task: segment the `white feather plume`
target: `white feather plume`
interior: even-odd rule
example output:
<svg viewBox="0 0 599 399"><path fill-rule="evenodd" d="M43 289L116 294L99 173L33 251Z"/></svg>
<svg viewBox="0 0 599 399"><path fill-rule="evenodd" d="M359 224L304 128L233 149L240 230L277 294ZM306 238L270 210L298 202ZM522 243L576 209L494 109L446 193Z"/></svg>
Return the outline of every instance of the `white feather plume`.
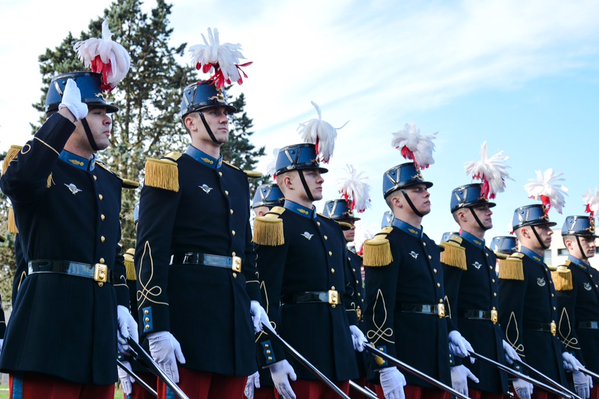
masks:
<svg viewBox="0 0 599 399"><path fill-rule="evenodd" d="M106 18L102 24L102 39L92 38L75 43L74 49L86 67L91 68L93 72L102 73L104 78L104 84L114 88L125 78L130 68L131 60L130 56L125 48L111 39L112 34L109 28L108 20ZM98 56L103 65L98 64Z"/></svg>
<svg viewBox="0 0 599 399"><path fill-rule="evenodd" d="M568 188L560 183L564 182L563 173L555 173L551 167L543 172L539 170L536 171L536 180L531 180L524 186L530 198L537 200L541 200L545 206L554 207L560 215L565 204L565 197L567 194Z"/></svg>
<svg viewBox="0 0 599 399"><path fill-rule="evenodd" d="M510 167L505 163L509 158L501 151L489 157L488 154L487 143L483 142L481 149L481 159L478 161L467 162L465 166L465 172L474 179L479 179L483 181L483 194L487 199L494 198L496 194L504 191L506 186L506 180L510 178L507 169Z"/></svg>
<svg viewBox="0 0 599 399"><path fill-rule="evenodd" d="M433 153L435 146L432 140L436 139L437 132L430 135L424 135L420 133L420 129L414 124L408 124L406 123L403 129L393 133L393 137L391 145L401 151L402 155L407 159L413 160L419 168L424 169L434 164Z"/></svg>
<svg viewBox="0 0 599 399"><path fill-rule="evenodd" d="M343 128L347 123L347 122L339 128L336 128L327 122L322 120L320 107L315 102L311 101L316 110L318 115L318 119L314 119L301 123L298 128L298 132L301 136L303 141L309 143L316 144L316 150L321 159L321 161L327 163L332 155L334 150L335 141L337 134L337 130Z"/></svg>
<svg viewBox="0 0 599 399"><path fill-rule="evenodd" d="M267 174L271 176L274 176L276 171L276 163L278 155L280 149L278 148L274 148L272 153L273 155L271 158L271 160L267 166Z"/></svg>
<svg viewBox="0 0 599 399"><path fill-rule="evenodd" d="M370 205L370 185L367 183L368 179L362 172L358 172L353 166L348 164L346 167L346 176L340 180L340 187L339 191L351 207L351 210L355 210L360 213L365 211Z"/></svg>
<svg viewBox="0 0 599 399"><path fill-rule="evenodd" d="M593 190L589 190L584 197L584 202L586 206L586 212L590 213L592 218L599 215L599 188L598 186L593 194Z"/></svg>

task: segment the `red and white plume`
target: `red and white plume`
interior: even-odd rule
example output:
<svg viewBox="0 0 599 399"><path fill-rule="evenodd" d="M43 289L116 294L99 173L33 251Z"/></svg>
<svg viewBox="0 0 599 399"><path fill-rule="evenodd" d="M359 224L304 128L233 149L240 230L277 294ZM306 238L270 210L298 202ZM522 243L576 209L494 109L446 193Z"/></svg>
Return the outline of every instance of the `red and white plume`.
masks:
<svg viewBox="0 0 599 399"><path fill-rule="evenodd" d="M558 213L562 214L562 210L565 204L565 197L567 194L568 188L561 184L564 180L562 177L563 173L556 174L551 167L544 172L537 170L536 173L536 180L532 180L524 186L530 198L542 201L547 214L552 207L555 207Z"/></svg>
<svg viewBox="0 0 599 399"><path fill-rule="evenodd" d="M585 212L589 213L591 218L593 218L599 215L599 187L597 187L594 194L592 190L590 190L586 193L584 197L584 202L586 206Z"/></svg>
<svg viewBox="0 0 599 399"><path fill-rule="evenodd" d="M509 167L505 163L509 158L501 151L489 157L488 154L487 143L483 142L481 149L481 159L478 161L467 162L465 166L466 173L476 180L481 180L483 183L482 195L487 199L492 199L496 197L496 194L504 191L506 187L506 180L510 178L507 170Z"/></svg>
<svg viewBox="0 0 599 399"><path fill-rule="evenodd" d="M424 135L420 133L420 129L414 124L408 124L406 123L403 129L393 133L393 138L391 144L394 148L400 150L403 157L414 162L418 170L427 168L434 163L433 154L435 147L433 140L436 138L437 132L430 135Z"/></svg>
<svg viewBox="0 0 599 399"><path fill-rule="evenodd" d="M130 68L131 60L130 55L124 47L111 39L112 34L109 28L108 20L106 18L102 24L102 39L92 38L75 43L74 49L86 67L91 68L91 72L102 73L102 91L110 91L116 87L126 76Z"/></svg>
<svg viewBox="0 0 599 399"><path fill-rule="evenodd" d="M251 62L241 63L241 60L245 58L241 52L242 49L240 44L225 43L221 45L219 39L219 33L217 29L208 28L208 35L207 37L202 34L204 44L198 44L189 47L188 53L190 54L192 63L196 68L204 73L213 73L213 76L208 80L220 90L224 88L225 84L230 85L233 81L241 85L247 76L241 68L251 64Z"/></svg>
<svg viewBox="0 0 599 399"><path fill-rule="evenodd" d="M315 102L311 101L316 110L318 115L318 119L314 119L301 123L298 128L298 132L301 136L303 141L307 143L311 143L316 145L316 151L320 161L328 163L334 151L335 140L337 135L337 130L343 128L347 123L337 129L327 122L322 120L320 107Z"/></svg>
<svg viewBox="0 0 599 399"><path fill-rule="evenodd" d="M348 204L348 208L352 211L356 211L360 213L364 212L370 205L370 185L367 183L368 179L362 172L358 172L353 166L348 164L346 167L346 176L340 180L340 186L339 193L341 194Z"/></svg>

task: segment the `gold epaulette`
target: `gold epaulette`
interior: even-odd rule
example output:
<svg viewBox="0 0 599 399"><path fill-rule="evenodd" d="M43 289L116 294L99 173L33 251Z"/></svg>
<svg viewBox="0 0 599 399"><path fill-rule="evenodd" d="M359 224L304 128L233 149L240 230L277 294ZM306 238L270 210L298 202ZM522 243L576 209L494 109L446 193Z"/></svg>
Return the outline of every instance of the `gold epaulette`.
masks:
<svg viewBox="0 0 599 399"><path fill-rule="evenodd" d="M495 255L498 260L502 260L507 258L509 255L498 252L494 252Z"/></svg>
<svg viewBox="0 0 599 399"><path fill-rule="evenodd" d="M556 270L551 272L552 277L556 291L571 291L574 289L573 282L573 278L571 270L567 266L563 265L564 266L558 266Z"/></svg>
<svg viewBox="0 0 599 399"><path fill-rule="evenodd" d="M183 154L180 152L175 151L167 153L165 156L164 156L161 158L176 162Z"/></svg>
<svg viewBox="0 0 599 399"><path fill-rule="evenodd" d="M7 221L8 226L7 227L8 233L13 234L18 234L19 232L17 227L14 213L14 209L11 207L9 207L8 212L8 223Z"/></svg>
<svg viewBox="0 0 599 399"><path fill-rule="evenodd" d="M393 261L390 244L386 236L394 229L391 227L386 227L372 239L365 242L363 248L363 265L366 267L378 267L390 265Z"/></svg>
<svg viewBox="0 0 599 399"><path fill-rule="evenodd" d="M524 255L519 253L516 253L509 256L504 259L500 259L498 264L499 279L512 280L524 281L523 260L522 259Z"/></svg>
<svg viewBox="0 0 599 399"><path fill-rule="evenodd" d="M286 209L278 206L273 208L263 216L255 218L253 241L255 244L267 246L280 246L285 244L283 220L279 218Z"/></svg>
<svg viewBox="0 0 599 399"><path fill-rule="evenodd" d="M130 179L122 178L122 188L127 189L135 189L139 187L140 186L139 182Z"/></svg>
<svg viewBox="0 0 599 399"><path fill-rule="evenodd" d="M259 178L263 177L263 174L261 172L252 170L244 170L243 172L245 173L248 178Z"/></svg>
<svg viewBox="0 0 599 399"><path fill-rule="evenodd" d="M465 248L460 245L461 241L461 237L453 237L448 241L440 244L443 249L441 256L441 263L445 264L445 265L458 268L462 270L467 270L467 264ZM458 241L453 238L459 238L460 242L456 242Z"/></svg>
<svg viewBox="0 0 599 399"><path fill-rule="evenodd" d="M151 158L146 161L145 172L145 185L151 187L177 192L179 191L178 163L172 158L168 156L162 159L155 159Z"/></svg>
<svg viewBox="0 0 599 399"><path fill-rule="evenodd" d="M234 169L244 172L247 175L246 171L243 171L238 167L234 165L229 162L223 160L223 163Z"/></svg>
<svg viewBox="0 0 599 399"><path fill-rule="evenodd" d="M124 262L126 270L126 279L129 281L136 281L136 274L134 260L134 255L135 251L134 248L128 248L124 255Z"/></svg>
<svg viewBox="0 0 599 399"><path fill-rule="evenodd" d="M6 157L4 158L2 170L2 175L4 174L10 165L11 162L17 158L23 147L15 145L11 145L11 146L7 152Z"/></svg>

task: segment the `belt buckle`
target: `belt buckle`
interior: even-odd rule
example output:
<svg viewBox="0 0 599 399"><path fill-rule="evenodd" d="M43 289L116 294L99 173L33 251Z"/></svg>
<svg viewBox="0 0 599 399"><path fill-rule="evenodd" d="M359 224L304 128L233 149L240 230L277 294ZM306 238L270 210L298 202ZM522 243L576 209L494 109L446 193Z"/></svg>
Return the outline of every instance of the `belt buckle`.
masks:
<svg viewBox="0 0 599 399"><path fill-rule="evenodd" d="M359 306L358 308L357 306L356 311L357 320L360 321L362 320L362 310Z"/></svg>
<svg viewBox="0 0 599 399"><path fill-rule="evenodd" d="M446 316L445 307L444 303L440 303L438 304L437 305L437 313L439 317L439 318L443 318Z"/></svg>
<svg viewBox="0 0 599 399"><path fill-rule="evenodd" d="M553 320L550 324L550 330L552 335L555 336L556 336L557 332L557 327L555 322Z"/></svg>
<svg viewBox="0 0 599 399"><path fill-rule="evenodd" d="M101 287L102 287L104 283L108 282L108 269L107 265L96 263L94 267L94 280L99 283L97 284Z"/></svg>
<svg viewBox="0 0 599 399"><path fill-rule="evenodd" d="M241 273L242 269L242 262L241 258L237 256L233 256L232 259L232 269L234 272Z"/></svg>
<svg viewBox="0 0 599 399"><path fill-rule="evenodd" d="M329 290L328 293L328 303L333 307L334 307L339 304L339 295L337 290Z"/></svg>
<svg viewBox="0 0 599 399"><path fill-rule="evenodd" d="M491 320L494 325L496 325L498 322L498 311L496 309L492 309L490 313L491 315Z"/></svg>

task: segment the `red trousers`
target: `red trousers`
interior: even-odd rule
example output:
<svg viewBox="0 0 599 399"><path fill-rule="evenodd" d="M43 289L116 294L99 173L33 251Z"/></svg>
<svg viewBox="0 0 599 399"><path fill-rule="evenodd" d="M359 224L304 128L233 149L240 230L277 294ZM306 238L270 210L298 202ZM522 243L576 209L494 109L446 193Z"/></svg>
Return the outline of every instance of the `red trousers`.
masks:
<svg viewBox="0 0 599 399"><path fill-rule="evenodd" d="M265 387L263 388L255 389L254 395L254 399L275 399L275 388L273 387Z"/></svg>
<svg viewBox="0 0 599 399"><path fill-rule="evenodd" d="M472 399L500 399L505 398L503 394L490 393L482 392L470 389L469 390L469 394L468 396Z"/></svg>
<svg viewBox="0 0 599 399"><path fill-rule="evenodd" d="M424 388L417 386L408 385L404 387L405 398L414 399L449 399L450 395L440 390L433 388ZM375 385L376 393L379 398L384 399L384 394L381 385Z"/></svg>
<svg viewBox="0 0 599 399"><path fill-rule="evenodd" d="M340 397L324 383L317 381L305 381L299 380L290 384L297 398L306 399L337 399ZM345 383L336 384L344 393L349 394L349 382ZM276 393L276 398L280 399L279 393Z"/></svg>
<svg viewBox="0 0 599 399"><path fill-rule="evenodd" d="M124 395L124 399L154 399L154 396L143 387L136 381L132 386L132 393L128 396ZM150 373L140 372L135 373L140 377L151 387L155 390L157 390L157 377Z"/></svg>
<svg viewBox="0 0 599 399"><path fill-rule="evenodd" d="M9 399L38 399L42 398L47 399L114 399L115 384L105 386L95 385L85 385L77 384L53 377L37 374L25 374L27 375L17 377L10 374L9 381Z"/></svg>
<svg viewBox="0 0 599 399"><path fill-rule="evenodd" d="M193 371L179 366L179 387L191 398L198 399L243 398L247 377L230 377L210 373ZM169 389L162 381L158 381L158 399L166 399Z"/></svg>

